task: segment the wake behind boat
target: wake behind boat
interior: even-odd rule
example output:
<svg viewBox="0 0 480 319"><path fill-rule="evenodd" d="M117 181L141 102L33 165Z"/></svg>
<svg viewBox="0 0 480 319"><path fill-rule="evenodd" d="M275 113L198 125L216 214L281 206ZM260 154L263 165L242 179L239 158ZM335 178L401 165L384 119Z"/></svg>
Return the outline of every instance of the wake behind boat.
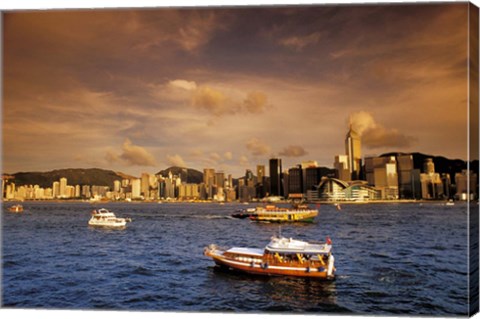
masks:
<svg viewBox="0 0 480 319"><path fill-rule="evenodd" d="M282 276L281 275L301 277L312 277L322 279L334 279L335 268L333 255L331 254L332 244L328 237L326 243L309 243L304 241L281 237L272 237L271 241L264 249L235 247L225 250L220 249L215 245L211 245L205 248L204 253L206 256L211 257L218 266L229 269L258 275Z"/></svg>
<svg viewBox="0 0 480 319"><path fill-rule="evenodd" d="M118 228L125 228L127 222L132 220L128 218L120 218L116 217L114 213L104 208L100 208L102 209L92 211L92 216L88 223L89 226L105 227Z"/></svg>

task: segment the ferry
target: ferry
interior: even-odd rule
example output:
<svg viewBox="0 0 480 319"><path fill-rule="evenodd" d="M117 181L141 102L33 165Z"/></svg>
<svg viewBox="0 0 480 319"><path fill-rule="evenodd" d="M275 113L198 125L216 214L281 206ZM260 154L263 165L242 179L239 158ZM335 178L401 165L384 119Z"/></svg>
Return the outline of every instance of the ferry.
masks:
<svg viewBox="0 0 480 319"><path fill-rule="evenodd" d="M249 218L250 220L262 222L313 222L314 218L318 215L318 209L311 209L306 205L295 205L291 208L284 208L273 205L267 205L263 207L261 206L254 208L250 208L245 210L241 210L231 215L232 217L239 218Z"/></svg>
<svg viewBox="0 0 480 319"><path fill-rule="evenodd" d="M104 208L97 210L93 210L91 218L88 223L89 226L105 227L118 228L126 228L126 223L132 220L129 218L117 218L114 213Z"/></svg>
<svg viewBox="0 0 480 319"><path fill-rule="evenodd" d="M214 245L210 245L204 249L204 255L212 258L217 266L231 270L243 272L256 275L281 276L310 277L327 280L331 280L335 278L335 274L334 257L331 252L332 248L332 241L327 237L326 243L310 243L303 241L290 238L280 237L273 236L269 244L264 249L252 248L234 247L227 250L221 249Z"/></svg>
<svg viewBox="0 0 480 319"><path fill-rule="evenodd" d="M8 209L10 212L19 213L23 212L24 209L22 205L18 204L14 205L8 208Z"/></svg>

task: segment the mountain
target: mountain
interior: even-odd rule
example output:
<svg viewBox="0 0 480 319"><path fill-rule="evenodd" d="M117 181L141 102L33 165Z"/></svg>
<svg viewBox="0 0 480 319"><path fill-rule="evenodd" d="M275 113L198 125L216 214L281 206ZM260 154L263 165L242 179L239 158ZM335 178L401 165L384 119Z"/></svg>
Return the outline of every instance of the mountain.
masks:
<svg viewBox="0 0 480 319"><path fill-rule="evenodd" d="M167 178L170 172L174 175L180 176L180 177L182 181L186 181L186 183L192 183L199 184L203 182L203 173L195 169L173 166L166 169L160 171L155 175L160 175Z"/></svg>
<svg viewBox="0 0 480 319"><path fill-rule="evenodd" d="M87 185L108 186L113 188L113 182L116 180L122 180L126 175L109 170L105 170L96 168L92 168L88 169L62 169L45 172L20 172L13 174L8 174L14 178L9 180L17 185L38 185L43 188L52 187L54 181L58 181L63 177L67 178L68 185Z"/></svg>

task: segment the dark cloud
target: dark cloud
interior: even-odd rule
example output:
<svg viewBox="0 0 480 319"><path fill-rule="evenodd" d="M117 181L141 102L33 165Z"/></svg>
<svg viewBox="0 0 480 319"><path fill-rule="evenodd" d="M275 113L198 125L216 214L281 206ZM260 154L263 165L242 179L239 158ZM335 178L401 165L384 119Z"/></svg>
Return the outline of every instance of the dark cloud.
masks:
<svg viewBox="0 0 480 319"><path fill-rule="evenodd" d="M281 151L280 151L279 155L289 157L301 157L307 155L308 153L302 146L294 145L290 145L286 147Z"/></svg>
<svg viewBox="0 0 480 319"><path fill-rule="evenodd" d="M246 143L246 148L250 151L253 156L265 156L270 155L271 149L271 147L257 138L250 138Z"/></svg>

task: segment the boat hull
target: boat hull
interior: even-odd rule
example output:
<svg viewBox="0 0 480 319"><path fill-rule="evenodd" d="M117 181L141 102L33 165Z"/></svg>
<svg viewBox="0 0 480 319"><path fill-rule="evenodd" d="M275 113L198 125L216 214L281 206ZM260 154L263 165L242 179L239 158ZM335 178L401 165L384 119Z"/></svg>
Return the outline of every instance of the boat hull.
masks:
<svg viewBox="0 0 480 319"><path fill-rule="evenodd" d="M267 212L269 213L262 213L252 214L249 218L254 221L265 222L313 222L315 217L318 215L318 211L309 211L305 212L287 212L273 213Z"/></svg>
<svg viewBox="0 0 480 319"><path fill-rule="evenodd" d="M126 226L126 221L116 222L115 223L109 222L101 222L89 221L88 225L94 227L114 228L125 228Z"/></svg>
<svg viewBox="0 0 480 319"><path fill-rule="evenodd" d="M333 270L328 271L328 266L324 267L310 267L307 263L303 266L290 266L286 265L270 264L267 262L263 262L259 263L233 260L226 258L222 255L213 253L206 252L205 255L211 257L218 266L226 268L230 270L242 272L254 275L271 276L288 276L310 278L314 278L324 280L332 280L335 278ZM331 267L333 268L333 263Z"/></svg>

